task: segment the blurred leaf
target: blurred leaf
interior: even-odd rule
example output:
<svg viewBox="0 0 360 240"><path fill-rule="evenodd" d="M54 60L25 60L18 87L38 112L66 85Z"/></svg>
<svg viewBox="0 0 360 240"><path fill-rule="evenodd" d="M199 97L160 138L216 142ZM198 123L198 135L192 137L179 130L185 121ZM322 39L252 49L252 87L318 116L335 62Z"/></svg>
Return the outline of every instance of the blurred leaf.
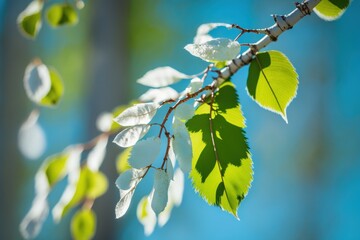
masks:
<svg viewBox="0 0 360 240"><path fill-rule="evenodd" d="M293 66L287 57L279 51L269 51L256 54L256 58L250 64L247 82L247 90L249 94L253 99L256 102L262 107L281 115L283 119L287 122L286 109L296 95L298 84L298 76Z"/></svg>
<svg viewBox="0 0 360 240"><path fill-rule="evenodd" d="M348 6L349 6L350 2L349 0L323 0L314 8L314 12L321 18L328 21L336 20L336 19L340 18L345 11Z"/></svg>
<svg viewBox="0 0 360 240"><path fill-rule="evenodd" d="M53 27L57 27L65 25L75 25L78 21L78 16L76 10L69 4L54 4L48 9L47 14L47 20L49 24Z"/></svg>
<svg viewBox="0 0 360 240"><path fill-rule="evenodd" d="M45 97L41 99L40 104L44 106L53 106L57 105L61 98L64 92L64 88L63 83L60 76L56 70L52 68L50 68L49 71L51 83L51 87L49 92L48 93Z"/></svg>
<svg viewBox="0 0 360 240"><path fill-rule="evenodd" d="M169 85L173 84L181 80L182 79L191 78L191 76L189 76L174 69L168 66L164 66L166 67L159 67L155 69L148 71L144 76L137 80L137 83L139 83L146 86L153 87L165 87Z"/></svg>
<svg viewBox="0 0 360 240"><path fill-rule="evenodd" d="M78 240L87 240L91 239L95 235L96 227L96 216L94 212L90 209L80 209L80 210L76 212L72 218L71 225L71 232L73 239Z"/></svg>
<svg viewBox="0 0 360 240"><path fill-rule="evenodd" d="M220 86L219 91L215 93L214 102L212 105L213 110L210 116L210 105L207 103L202 104L195 112L195 116L188 121L186 125L190 133L193 154L192 165L192 169L190 174L195 190L211 205L216 205L232 214L237 218L237 209L241 201L246 195L250 187L252 179L252 161L250 156L249 149L244 133L245 123L245 118L243 117L234 85L229 80Z"/></svg>
<svg viewBox="0 0 360 240"><path fill-rule="evenodd" d="M212 39L213 39L208 33L212 30L218 27L222 27L231 28L232 26L231 24L223 23L206 23L201 25L200 25L197 30L196 36L194 38L194 43L198 44L199 43L203 43Z"/></svg>
<svg viewBox="0 0 360 240"><path fill-rule="evenodd" d="M126 171L127 170L131 169L131 167L128 162L128 160L130 156L132 149L131 147L124 149L118 156L116 162L117 173L118 172L120 174Z"/></svg>
<svg viewBox="0 0 360 240"><path fill-rule="evenodd" d="M137 208L137 217L139 221L144 227L144 232L146 236L148 236L153 232L156 225L156 216L150 205L149 200L149 196L144 196L139 202Z"/></svg>
<svg viewBox="0 0 360 240"><path fill-rule="evenodd" d="M61 153L49 157L46 161L43 167L43 171L45 172L48 182L50 186L51 187L65 176L67 172L67 161L69 157L69 153Z"/></svg>
<svg viewBox="0 0 360 240"><path fill-rule="evenodd" d="M41 17L41 12L43 8L43 2L41 1L33 0L27 7L24 11L20 13L17 19L17 23L20 30L26 37L35 38L37 35L40 29L42 24Z"/></svg>

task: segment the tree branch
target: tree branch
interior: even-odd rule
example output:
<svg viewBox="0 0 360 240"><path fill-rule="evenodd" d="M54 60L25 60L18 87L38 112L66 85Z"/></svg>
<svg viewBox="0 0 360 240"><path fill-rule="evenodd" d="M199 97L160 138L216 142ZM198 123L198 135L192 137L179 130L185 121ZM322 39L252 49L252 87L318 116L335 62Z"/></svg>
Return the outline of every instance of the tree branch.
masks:
<svg viewBox="0 0 360 240"><path fill-rule="evenodd" d="M296 7L292 12L286 15L273 15L274 21L275 19L275 24L268 28L267 29L267 35L265 36L257 42L251 45L251 47L243 53L238 56L229 64L225 67L219 71L219 74L216 80L218 86L220 86L225 80L229 78L233 75L240 69L251 62L258 51L265 47L272 42L277 40L278 37L284 32L290 29L299 21L305 16L310 14L313 9L321 0L308 0L301 3L295 3Z"/></svg>

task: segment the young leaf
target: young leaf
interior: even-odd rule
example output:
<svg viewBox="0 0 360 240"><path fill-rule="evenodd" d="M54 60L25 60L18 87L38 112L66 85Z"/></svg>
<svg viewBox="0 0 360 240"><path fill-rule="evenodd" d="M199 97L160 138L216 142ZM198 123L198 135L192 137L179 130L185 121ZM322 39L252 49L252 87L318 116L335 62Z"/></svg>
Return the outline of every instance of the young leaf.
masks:
<svg viewBox="0 0 360 240"><path fill-rule="evenodd" d="M161 139L157 137L152 137L145 140L143 140L139 141L136 145L134 145L132 149L130 158L128 160L129 164L134 168L139 169L146 167L152 164L158 156L160 152L161 144Z"/></svg>
<svg viewBox="0 0 360 240"><path fill-rule="evenodd" d="M160 103L167 100L172 99L174 100L178 98L179 95L173 88L169 87L164 87L162 88L154 89L150 89L139 97L139 100L143 102L147 102L151 101L156 103Z"/></svg>
<svg viewBox="0 0 360 240"><path fill-rule="evenodd" d="M87 240L92 239L95 234L96 228L96 216L94 212L90 209L81 209L76 212L72 218L71 223L71 232L73 239L78 240Z"/></svg>
<svg viewBox="0 0 360 240"><path fill-rule="evenodd" d="M168 200L168 192L170 181L170 179L168 175L165 171L161 169L157 169L155 173L154 181L154 185L153 189L154 189L153 195L151 201L151 206L153 210L156 214L158 214L164 210L167 204Z"/></svg>
<svg viewBox="0 0 360 240"><path fill-rule="evenodd" d="M51 85L51 87L48 93L45 97L41 99L40 104L44 106L53 106L57 105L63 95L64 91L64 88L63 83L60 76L56 70L52 68L49 69L49 70Z"/></svg>
<svg viewBox="0 0 360 240"><path fill-rule="evenodd" d="M198 27L196 35L194 38L194 43L203 43L212 39L213 39L208 33L212 30L218 27L222 27L231 28L232 26L231 24L221 23L205 23L207 24L203 24Z"/></svg>
<svg viewBox="0 0 360 240"><path fill-rule="evenodd" d="M152 119L155 115L159 106L157 103L140 103L128 108L115 118L114 120L122 126L132 126L142 124L148 124Z"/></svg>
<svg viewBox="0 0 360 240"><path fill-rule="evenodd" d="M36 103L40 103L41 100L50 92L51 88L51 80L50 73L48 69L45 65L40 62L41 61L36 59L33 61L26 67L23 82L24 80L24 86L26 93L30 100L34 101Z"/></svg>
<svg viewBox="0 0 360 240"><path fill-rule="evenodd" d="M66 175L67 171L66 167L69 156L69 153L65 152L63 153L62 153L51 156L46 160L41 168L41 170L45 172L49 186L51 187L53 186Z"/></svg>
<svg viewBox="0 0 360 240"><path fill-rule="evenodd" d="M148 169L144 168L145 169L131 169L126 171L119 176L115 183L118 188L120 192L120 199L115 208L116 219L117 218L119 218L123 216L127 211L129 207L134 193L137 186L142 179L144 175Z"/></svg>
<svg viewBox="0 0 360 240"><path fill-rule="evenodd" d="M350 0L321 0L319 4L314 8L314 12L321 18L328 21L336 20L336 19L340 18L350 4Z"/></svg>
<svg viewBox="0 0 360 240"><path fill-rule="evenodd" d="M293 66L286 56L277 51L269 51L257 54L255 59L250 64L247 82L247 91L254 101L264 108L281 115L283 119L287 122L286 109L296 94L298 86L298 76Z"/></svg>
<svg viewBox="0 0 360 240"><path fill-rule="evenodd" d="M240 51L240 44L236 41L230 39L224 38L217 38L198 44L197 43L193 44L189 44L185 46L185 50L187 50L191 54L204 60L204 61L216 63L222 62L234 59L238 55Z"/></svg>
<svg viewBox="0 0 360 240"><path fill-rule="evenodd" d="M192 162L192 169L190 175L194 187L205 200L211 205L216 205L231 213L237 218L237 209L242 199L246 196L252 180L252 161L250 156L249 149L244 133L245 121L241 111L236 92L235 87L231 82L227 81L220 86L219 90L215 95L213 104L205 103L199 106L195 113L195 116L186 123L191 138L193 155ZM210 109L212 107L211 116Z"/></svg>
<svg viewBox="0 0 360 240"><path fill-rule="evenodd" d="M49 24L53 27L57 27L65 25L74 25L78 22L78 18L76 10L69 4L54 4L48 9L47 14L47 20Z"/></svg>
<svg viewBox="0 0 360 240"><path fill-rule="evenodd" d="M152 209L150 205L149 196L144 196L140 201L138 204L137 211L137 217L139 221L144 227L144 232L146 236L148 236L153 232L156 225L156 216Z"/></svg>
<svg viewBox="0 0 360 240"><path fill-rule="evenodd" d="M172 140L172 145L174 150L175 156L175 157L179 163L181 170L185 173L189 172L191 169L192 151L191 144L191 140L188 132L184 122L178 120L175 116L173 124L174 137Z"/></svg>
<svg viewBox="0 0 360 240"><path fill-rule="evenodd" d="M43 1L33 0L27 7L24 11L20 13L17 19L17 23L21 32L22 33L27 37L31 38L35 38L37 35L40 29L42 24L41 17L41 12L43 8Z"/></svg>
<svg viewBox="0 0 360 240"><path fill-rule="evenodd" d="M192 77L176 70L168 66L164 66L166 67L159 67L155 69L148 71L144 76L137 80L137 83L139 83L146 86L158 88L156 87L165 87L169 85L173 84L181 80L182 79L187 79Z"/></svg>
<svg viewBox="0 0 360 240"><path fill-rule="evenodd" d="M134 145L149 131L150 127L150 125L138 125L131 127L127 128L122 131L114 138L113 142L117 144L119 146L125 148L130 147Z"/></svg>

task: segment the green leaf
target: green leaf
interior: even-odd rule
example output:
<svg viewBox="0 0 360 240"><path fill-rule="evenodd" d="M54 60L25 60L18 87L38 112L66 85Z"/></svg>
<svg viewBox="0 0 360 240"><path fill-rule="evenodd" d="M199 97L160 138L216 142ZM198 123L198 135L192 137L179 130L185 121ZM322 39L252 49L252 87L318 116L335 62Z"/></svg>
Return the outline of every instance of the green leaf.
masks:
<svg viewBox="0 0 360 240"><path fill-rule="evenodd" d="M71 224L71 232L73 239L78 240L87 240L93 238L94 235L96 230L96 216L94 212L90 209L81 209L75 213L72 219Z"/></svg>
<svg viewBox="0 0 360 240"><path fill-rule="evenodd" d="M86 198L94 199L99 197L105 193L108 187L108 183L107 179L103 173L99 172L91 171L88 167L83 167L80 172L80 175L77 183L75 192L71 199L63 208L61 216L64 216L70 209L74 207Z"/></svg>
<svg viewBox="0 0 360 240"><path fill-rule="evenodd" d="M214 101L212 105L213 110L210 117L210 103L204 103L195 111L195 116L186 123L186 125L191 137L193 154L192 167L190 174L194 187L205 200L211 205L216 205L233 214L237 219L237 209L241 201L246 195L250 187L253 173L252 168L252 162L244 131L245 125L245 119L242 114L235 87L231 82L228 81L220 86L219 91L215 94Z"/></svg>
<svg viewBox="0 0 360 240"><path fill-rule="evenodd" d="M69 4L54 4L48 9L47 14L47 20L49 24L53 27L57 27L65 25L75 25L78 21L78 16L76 10Z"/></svg>
<svg viewBox="0 0 360 240"><path fill-rule="evenodd" d="M66 170L67 161L69 157L69 153L59 153L61 154L54 155L48 158L42 168L45 173L46 176L50 187L51 187L60 180L66 175Z"/></svg>
<svg viewBox="0 0 360 240"><path fill-rule="evenodd" d="M125 172L127 170L131 169L131 167L128 162L128 160L130 156L132 149L132 147L131 147L124 149L118 156L116 162L116 167L117 171L119 174Z"/></svg>
<svg viewBox="0 0 360 240"><path fill-rule="evenodd" d="M27 7L24 11L20 13L17 19L17 23L20 30L23 35L27 37L34 38L36 37L40 29L42 24L41 17L41 12L43 8L43 2L41 1L33 0Z"/></svg>
<svg viewBox="0 0 360 240"><path fill-rule="evenodd" d="M345 11L348 6L349 6L350 2L349 0L323 0L314 8L314 12L321 18L328 21L336 20L336 19L340 18Z"/></svg>
<svg viewBox="0 0 360 240"><path fill-rule="evenodd" d="M287 119L286 110L291 101L296 95L298 84L298 76L293 66L286 56L280 52L276 51L269 51L256 54L255 58L250 64L247 82L247 90L250 96L262 107L281 115L287 123Z"/></svg>
<svg viewBox="0 0 360 240"><path fill-rule="evenodd" d="M49 68L49 73L51 82L51 86L50 90L47 95L43 98L41 99L40 104L44 106L53 106L57 105L62 96L64 92L64 88L63 83L60 76L55 69L51 68Z"/></svg>

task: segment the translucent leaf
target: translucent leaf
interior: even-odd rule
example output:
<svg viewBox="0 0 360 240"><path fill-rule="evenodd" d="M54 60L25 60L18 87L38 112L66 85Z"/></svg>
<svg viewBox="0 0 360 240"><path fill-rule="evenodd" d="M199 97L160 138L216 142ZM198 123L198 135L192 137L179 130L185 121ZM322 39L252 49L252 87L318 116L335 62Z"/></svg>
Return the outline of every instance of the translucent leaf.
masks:
<svg viewBox="0 0 360 240"><path fill-rule="evenodd" d="M89 153L88 157L87 158L87 165L89 169L93 171L97 171L101 165L105 157L106 152L106 148L108 141L108 137L104 137L100 138L94 147Z"/></svg>
<svg viewBox="0 0 360 240"><path fill-rule="evenodd" d="M49 186L51 187L54 185L65 176L67 172L67 167L66 169L68 159L69 157L69 153L65 152L63 153L62 153L51 156L46 160L41 168L41 170L45 172Z"/></svg>
<svg viewBox="0 0 360 240"><path fill-rule="evenodd" d="M38 60L37 59L33 61L26 67L24 77L24 86L26 93L30 100L34 101L36 103L40 103L40 102L43 98L47 96L51 89L51 80L50 73L47 67Z"/></svg>
<svg viewBox="0 0 360 240"><path fill-rule="evenodd" d="M191 77L172 68L168 66L164 66L166 67L159 67L155 69L148 71L144 76L137 80L137 82L143 85L151 87L165 87L169 85L173 84L183 79L191 78Z"/></svg>
<svg viewBox="0 0 360 240"><path fill-rule="evenodd" d="M43 195L41 196L37 196L34 200L32 204L32 206L30 210L23 219L20 224L20 232L23 238L28 239L32 239L36 237L40 231L43 224L43 223L48 215L49 209L49 207L46 199L47 195Z"/></svg>
<svg viewBox="0 0 360 240"><path fill-rule="evenodd" d="M203 85L203 80L199 78L193 78L190 83L186 90L186 93L190 93L191 94L201 89Z"/></svg>
<svg viewBox="0 0 360 240"><path fill-rule="evenodd" d="M112 120L111 118L112 124L109 131L112 132L118 132L122 126L117 123L114 119L118 116L124 111L135 104L139 103L135 101L134 101L129 104L125 105L121 105L114 108L111 114L112 114Z"/></svg>
<svg viewBox="0 0 360 240"><path fill-rule="evenodd" d="M152 164L158 156L160 152L161 144L161 139L157 137L152 137L145 140L143 140L139 141L136 145L134 145L132 149L130 158L128 160L129 164L134 168L140 169L148 166Z"/></svg>
<svg viewBox="0 0 360 240"><path fill-rule="evenodd" d="M269 51L256 54L256 58L250 64L247 82L247 90L250 96L262 107L281 115L283 119L287 122L286 110L291 101L296 95L298 84L298 76L293 66L286 56L277 51Z"/></svg>
<svg viewBox="0 0 360 240"><path fill-rule="evenodd" d="M44 106L54 106L58 104L64 92L64 88L63 83L60 76L56 70L52 68L49 69L49 70L51 85L51 87L49 91L46 96L41 99L40 104Z"/></svg>
<svg viewBox="0 0 360 240"><path fill-rule="evenodd" d="M168 175L165 171L161 169L157 169L155 173L154 181L154 185L153 189L154 189L153 195L151 201L151 206L153 210L156 214L158 214L164 210L167 204L168 200L168 192L170 181L170 179Z"/></svg>
<svg viewBox="0 0 360 240"><path fill-rule="evenodd" d="M76 212L72 218L71 223L71 230L72 238L76 240L85 240L92 239L95 234L96 228L96 216L94 212L90 209L81 209Z"/></svg>
<svg viewBox="0 0 360 240"><path fill-rule="evenodd" d="M118 178L115 183L118 188L120 192L120 199L115 208L116 219L117 218L119 218L123 216L127 211L129 207L135 190L138 184L142 179L147 170L146 168L144 169L134 169L128 170L121 174Z"/></svg>
<svg viewBox="0 0 360 240"><path fill-rule="evenodd" d="M314 8L314 12L321 18L328 21L336 20L336 19L340 18L350 4L350 0L321 0L319 4Z"/></svg>
<svg viewBox="0 0 360 240"><path fill-rule="evenodd" d="M75 194L77 189L77 185L80 177L80 164L82 148L72 147L74 148L71 148L69 157L67 161L67 165L66 165L68 176L68 183L60 199L53 209L52 212L53 217L56 222L60 221L60 220L67 209L65 209L70 203L74 197Z"/></svg>
<svg viewBox="0 0 360 240"><path fill-rule="evenodd" d="M252 161L250 156L249 149L244 133L245 123L245 119L242 114L236 92L235 87L231 82L227 81L220 86L219 91L215 93L214 103L212 105L212 111L210 116L210 104L201 104L195 113L195 116L186 123L191 138L193 155L192 162L192 169L190 175L195 190L211 205L216 205L232 214L237 218L237 209L241 201L246 195L250 187L252 180Z"/></svg>
<svg viewBox="0 0 360 240"><path fill-rule="evenodd" d="M117 144L119 146L125 148L130 147L134 145L149 131L150 127L150 125L138 125L131 127L127 128L122 131L114 138L113 142Z"/></svg>
<svg viewBox="0 0 360 240"><path fill-rule="evenodd" d="M179 120L184 121L186 121L193 117L194 113L195 115L195 110L193 106L189 104L185 103L184 103L182 104L181 104L176 108L174 112L174 116Z"/></svg>
<svg viewBox="0 0 360 240"><path fill-rule="evenodd" d="M139 221L144 227L144 232L146 236L148 236L153 232L156 225L156 216L152 209L150 205L149 198L148 196L144 196L140 201L138 204L137 211L137 217Z"/></svg>
<svg viewBox="0 0 360 240"><path fill-rule="evenodd" d="M140 103L128 108L125 110L113 120L123 126L131 126L143 124L148 124L152 119L154 117L159 106L157 103Z"/></svg>
<svg viewBox="0 0 360 240"><path fill-rule="evenodd" d="M198 43L190 44L186 45L185 48L189 53L206 61L215 63L222 62L234 59L238 55L240 51L240 44L236 41L232 41L231 39L221 38L216 38L202 43L196 44Z"/></svg>
<svg viewBox="0 0 360 240"><path fill-rule="evenodd" d="M106 176L102 173L98 171L93 171L89 169L85 168L84 167L83 171L87 171L86 174L86 192L85 197L88 198L93 199L97 198L101 196L107 191L108 187L108 181Z"/></svg>
<svg viewBox="0 0 360 240"><path fill-rule="evenodd" d="M126 171L127 170L131 169L131 167L128 162L128 160L130 156L132 149L131 147L124 149L117 157L116 164L117 172L120 174Z"/></svg>
<svg viewBox="0 0 360 240"><path fill-rule="evenodd" d="M185 173L189 172L191 170L192 152L191 142L189 134L184 122L181 121L176 118L174 118L173 125L174 137L172 141L172 145L174 150L175 156L177 160L182 171Z"/></svg>
<svg viewBox="0 0 360 240"><path fill-rule="evenodd" d="M194 43L203 43L212 39L213 39L208 33L212 30L218 27L222 27L231 28L232 26L231 24L221 23L205 23L207 24L203 24L198 27L196 35L194 39Z"/></svg>
<svg viewBox="0 0 360 240"><path fill-rule="evenodd" d="M34 38L36 37L40 29L42 24L41 19L41 13L43 6L43 2L41 1L33 0L27 7L24 11L20 13L17 19L17 23L20 30L22 34L27 37Z"/></svg>
<svg viewBox="0 0 360 240"><path fill-rule="evenodd" d="M18 146L20 151L26 158L31 159L38 159L44 152L46 148L46 137L44 131L37 121L39 116L39 111L33 111L29 116L27 120L22 124L19 130L18 137Z"/></svg>
<svg viewBox="0 0 360 240"><path fill-rule="evenodd" d="M65 25L74 25L78 22L78 18L76 10L69 4L54 4L48 9L47 14L47 20L49 24L53 27L57 27Z"/></svg>
<svg viewBox="0 0 360 240"><path fill-rule="evenodd" d="M170 99L172 99L174 100L178 98L179 94L173 88L169 87L165 87L161 88L155 89L150 89L142 95L139 98L139 100L143 102L147 102L151 101L156 103L160 103Z"/></svg>

